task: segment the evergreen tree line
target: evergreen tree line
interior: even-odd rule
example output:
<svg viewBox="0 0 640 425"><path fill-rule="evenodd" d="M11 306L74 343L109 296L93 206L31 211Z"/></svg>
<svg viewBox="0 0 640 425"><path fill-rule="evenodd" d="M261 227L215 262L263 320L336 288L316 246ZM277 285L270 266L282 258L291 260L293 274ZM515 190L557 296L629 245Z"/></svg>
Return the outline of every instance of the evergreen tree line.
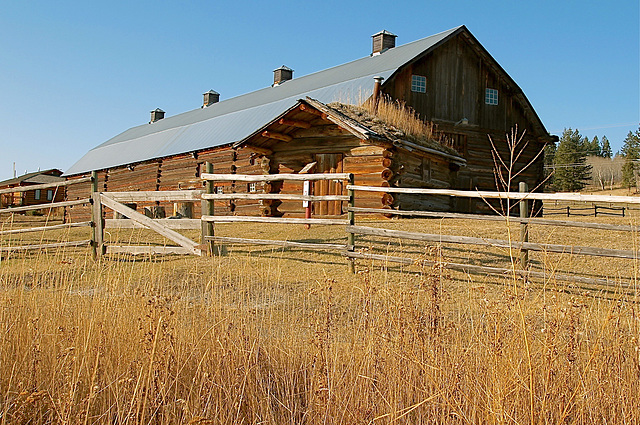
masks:
<svg viewBox="0 0 640 425"><path fill-rule="evenodd" d="M613 154L609 141L604 135L601 140L596 136L591 140L587 137L583 137L577 129L568 128L564 130L557 144L548 144L545 148L545 168L547 179L547 187L553 191L575 191L583 189L591 178L592 167L587 162L587 157L592 156L604 158L612 158ZM623 167L623 184L628 187L640 187L640 146L640 127L635 133L629 132L620 151L616 154L625 158L625 163Z"/></svg>

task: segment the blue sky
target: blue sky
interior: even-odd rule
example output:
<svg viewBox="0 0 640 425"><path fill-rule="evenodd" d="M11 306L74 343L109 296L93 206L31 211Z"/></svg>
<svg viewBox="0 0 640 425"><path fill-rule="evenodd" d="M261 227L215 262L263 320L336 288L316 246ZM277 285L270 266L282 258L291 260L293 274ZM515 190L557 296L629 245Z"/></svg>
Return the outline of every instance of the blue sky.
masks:
<svg viewBox="0 0 640 425"><path fill-rule="evenodd" d="M639 55L639 2L635 0L608 2L582 1L391 1L254 2L188 1L109 1L3 1L0 13L0 180L12 177L13 161L19 173L48 168L67 169L87 151L130 127L149 122L149 111L160 106L169 116L200 107L203 93L211 88L221 93L222 100L268 86L273 80L272 70L284 64L294 69L297 77L369 55L372 34L384 28L396 34L399 45L464 24L522 88L551 134L559 134L568 126L589 137L606 135L616 152L629 131L636 131L640 120Z"/></svg>

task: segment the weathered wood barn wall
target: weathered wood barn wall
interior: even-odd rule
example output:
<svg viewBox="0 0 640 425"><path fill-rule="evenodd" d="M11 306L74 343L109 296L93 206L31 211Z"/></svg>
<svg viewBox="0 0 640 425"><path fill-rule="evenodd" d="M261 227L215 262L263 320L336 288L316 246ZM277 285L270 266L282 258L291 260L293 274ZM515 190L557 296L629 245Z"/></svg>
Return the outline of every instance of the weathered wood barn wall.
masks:
<svg viewBox="0 0 640 425"><path fill-rule="evenodd" d="M526 133L518 149L524 149L515 165L516 170L525 169L511 185L511 190L517 190L519 181L525 181L531 189L541 190L544 177L543 169L544 161L543 151L545 144L558 139L549 135L521 90L509 76L468 31L461 31L437 47L425 53L392 76L382 87L382 91L392 98L406 102L424 119L434 123L442 134L467 161L467 166L460 169L454 187L460 189L496 190L495 164L492 152L494 146L503 158L509 158L510 153L506 140L506 134L517 128L518 136ZM488 210L484 201L470 201L458 198L456 210ZM414 77L424 78L425 85L424 91L416 90Z"/></svg>

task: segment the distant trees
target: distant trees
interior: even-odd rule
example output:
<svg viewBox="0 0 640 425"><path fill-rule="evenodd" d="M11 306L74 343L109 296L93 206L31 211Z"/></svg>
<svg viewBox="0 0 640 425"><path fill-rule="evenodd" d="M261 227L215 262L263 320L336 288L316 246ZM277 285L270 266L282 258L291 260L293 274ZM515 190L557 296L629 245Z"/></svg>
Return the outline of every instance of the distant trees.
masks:
<svg viewBox="0 0 640 425"><path fill-rule="evenodd" d="M640 128L634 133L630 131L624 141L620 154L626 159L622 169L624 186L630 187L640 187L638 183L639 178L638 177L639 166L638 161L640 158Z"/></svg>
<svg viewBox="0 0 640 425"><path fill-rule="evenodd" d="M591 166L586 163L587 154L591 149L591 142L581 136L578 130L573 130L570 128L564 130L554 154L553 165L555 172L553 178L553 186L556 190L565 191L576 191L584 188L591 177Z"/></svg>
<svg viewBox="0 0 640 425"><path fill-rule="evenodd" d="M613 155L610 143L605 135L601 140L596 136L591 139L581 135L579 131L569 128L564 130L558 144L548 144L545 148L545 163L547 188L558 191L575 191L580 190L590 183L596 184L602 188L606 185L612 187L616 181L620 181L620 165L618 161L610 163ZM638 140L637 158L640 158L640 130L635 136ZM629 164L627 173L633 181L634 176L632 168Z"/></svg>

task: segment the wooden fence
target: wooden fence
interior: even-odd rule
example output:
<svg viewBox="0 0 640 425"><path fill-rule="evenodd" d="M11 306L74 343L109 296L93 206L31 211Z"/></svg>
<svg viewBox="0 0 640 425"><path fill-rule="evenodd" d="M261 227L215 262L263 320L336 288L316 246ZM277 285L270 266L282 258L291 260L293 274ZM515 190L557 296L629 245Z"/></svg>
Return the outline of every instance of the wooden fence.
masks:
<svg viewBox="0 0 640 425"><path fill-rule="evenodd" d="M206 192L202 194L203 204L203 239L210 244L208 248L209 252L214 252L214 243L268 245L272 245L284 247L294 247L318 250L352 251L354 243L353 233L348 233L344 244L298 242L281 240L269 240L250 238L239 238L215 236L214 223L226 223L241 222L316 225L339 225L348 226L354 224L354 212L348 211L346 220L341 218L311 218L309 213L305 218L279 217L235 216L215 216L214 201L219 200L236 200L241 199L264 200L271 199L300 201L307 205L307 211L311 212L309 202L316 202L347 201L350 207L354 207L354 190L348 189L348 195L319 195L297 194L261 193L213 193L214 182L260 182L293 181L312 182L334 180L345 182L349 185L353 185L353 174L347 173L315 174L281 174L259 175L213 174L209 163L207 173L202 174L201 178L207 181ZM350 268L354 265L350 262Z"/></svg>
<svg viewBox="0 0 640 425"><path fill-rule="evenodd" d="M198 255L219 253L225 244L270 245L324 251L338 251L347 258L351 271L355 270L355 261L361 259L380 260L405 264L428 263L423 260L358 251L357 237L361 236L442 244L466 245L485 247L509 248L519 252L519 270L465 264L447 263L443 267L468 273L494 274L503 275L514 272L523 277L543 277L545 273L530 270L528 263L529 252L561 253L635 260L639 257L637 249L621 249L529 242L529 225L558 226L628 232L636 232L640 229L636 226L528 217L529 201L540 200L634 204L640 204L640 197L589 195L570 193L530 193L522 183L519 192L461 191L457 190L358 186L353 184L354 175L345 173L319 174L276 174L260 175L214 174L211 164L206 164L207 170L201 177L205 184L205 190L154 191L150 192L98 192L96 178L77 179L55 184L33 186L19 190L30 190L93 181L91 198L0 210L3 213L92 203L92 221L0 231L0 235L84 226L92 226L92 239L86 240L24 246L2 247L2 251L90 245L95 257L116 253L141 254L179 254ZM411 194L425 196L450 196L502 200L517 206L519 214L515 216L485 215L427 211L408 211L388 209L355 207L357 192L374 192ZM369 214L488 221L508 221L520 224L520 238L516 241L434 233L409 232L356 224L356 217ZM215 225L238 222L251 223L274 223L298 225L345 225L345 243L337 243L280 240L219 236L215 234ZM347 204L345 218L312 218L309 213L305 218L237 215L216 215L214 202L233 200L293 200L305 203L316 202L338 202ZM329 180L339 181L345 184L339 194L325 195L282 193L214 193L214 182L274 182L283 181L316 182ZM184 219L153 219L126 205L126 203L167 201L200 202L202 210L201 218ZM132 246L104 243L105 228L133 228L137 227L151 229L174 243L169 246ZM554 275L559 279L594 284L607 284L606 279L578 276ZM200 242L191 240L176 230L200 230ZM104 211L107 207L126 218L104 219Z"/></svg>
<svg viewBox="0 0 640 425"><path fill-rule="evenodd" d="M443 195L472 198L508 200L515 202L519 210L519 217L497 215L493 216L437 212L415 211L404 211L349 207L350 212L361 213L453 219L503 221L519 222L521 227L520 240L516 241L437 234L398 231L364 226L349 225L346 231L358 235L366 235L404 240L431 242L441 244L458 244L488 247L511 248L520 252L519 269L490 267L451 263L446 263L441 266L449 269L474 274L480 273L496 275L508 275L514 273L521 277L531 277L542 278L546 276L544 272L531 271L528 267L528 251L559 253L637 260L640 256L637 249L627 250L552 244L533 243L529 241L529 225L559 226L631 232L638 232L639 227L635 226L553 220L532 217L528 217L530 200L553 200L634 204L640 204L640 197L585 195L577 193L557 193L553 194L528 192L526 184L520 183L520 192L461 191L455 190L357 186L353 185L347 186L347 190L391 193L418 194L426 196ZM420 262L428 264L434 263L408 258L356 252L345 252L346 257L357 259L370 259L409 264ZM556 279L591 284L608 284L606 279L555 274Z"/></svg>
<svg viewBox="0 0 640 425"><path fill-rule="evenodd" d="M619 216L624 217L628 207L610 207L599 205L594 205L590 207L579 207L567 205L568 206L555 208L556 207L545 207L544 212L545 215L566 215L567 217L574 216L592 216L596 217L601 216Z"/></svg>
<svg viewBox="0 0 640 425"><path fill-rule="evenodd" d="M55 208L66 207L83 204L87 204L91 202L91 197L79 199L78 200L44 203L33 205L6 208L0 209L0 214L11 214L32 211L45 211L47 219ZM5 253L19 251L51 249L66 247L71 247L86 246L90 245L90 239L85 240L69 241L62 242L16 245L0 246L0 253ZM7 235L13 235L34 232L44 232L79 227L89 227L93 223L89 221L84 222L68 223L11 229L5 230L0 230L0 236ZM9 188L0 190L0 195L7 193L12 193L55 188L57 190L73 184L85 183L92 180L92 176L79 179L53 183L51 183Z"/></svg>

